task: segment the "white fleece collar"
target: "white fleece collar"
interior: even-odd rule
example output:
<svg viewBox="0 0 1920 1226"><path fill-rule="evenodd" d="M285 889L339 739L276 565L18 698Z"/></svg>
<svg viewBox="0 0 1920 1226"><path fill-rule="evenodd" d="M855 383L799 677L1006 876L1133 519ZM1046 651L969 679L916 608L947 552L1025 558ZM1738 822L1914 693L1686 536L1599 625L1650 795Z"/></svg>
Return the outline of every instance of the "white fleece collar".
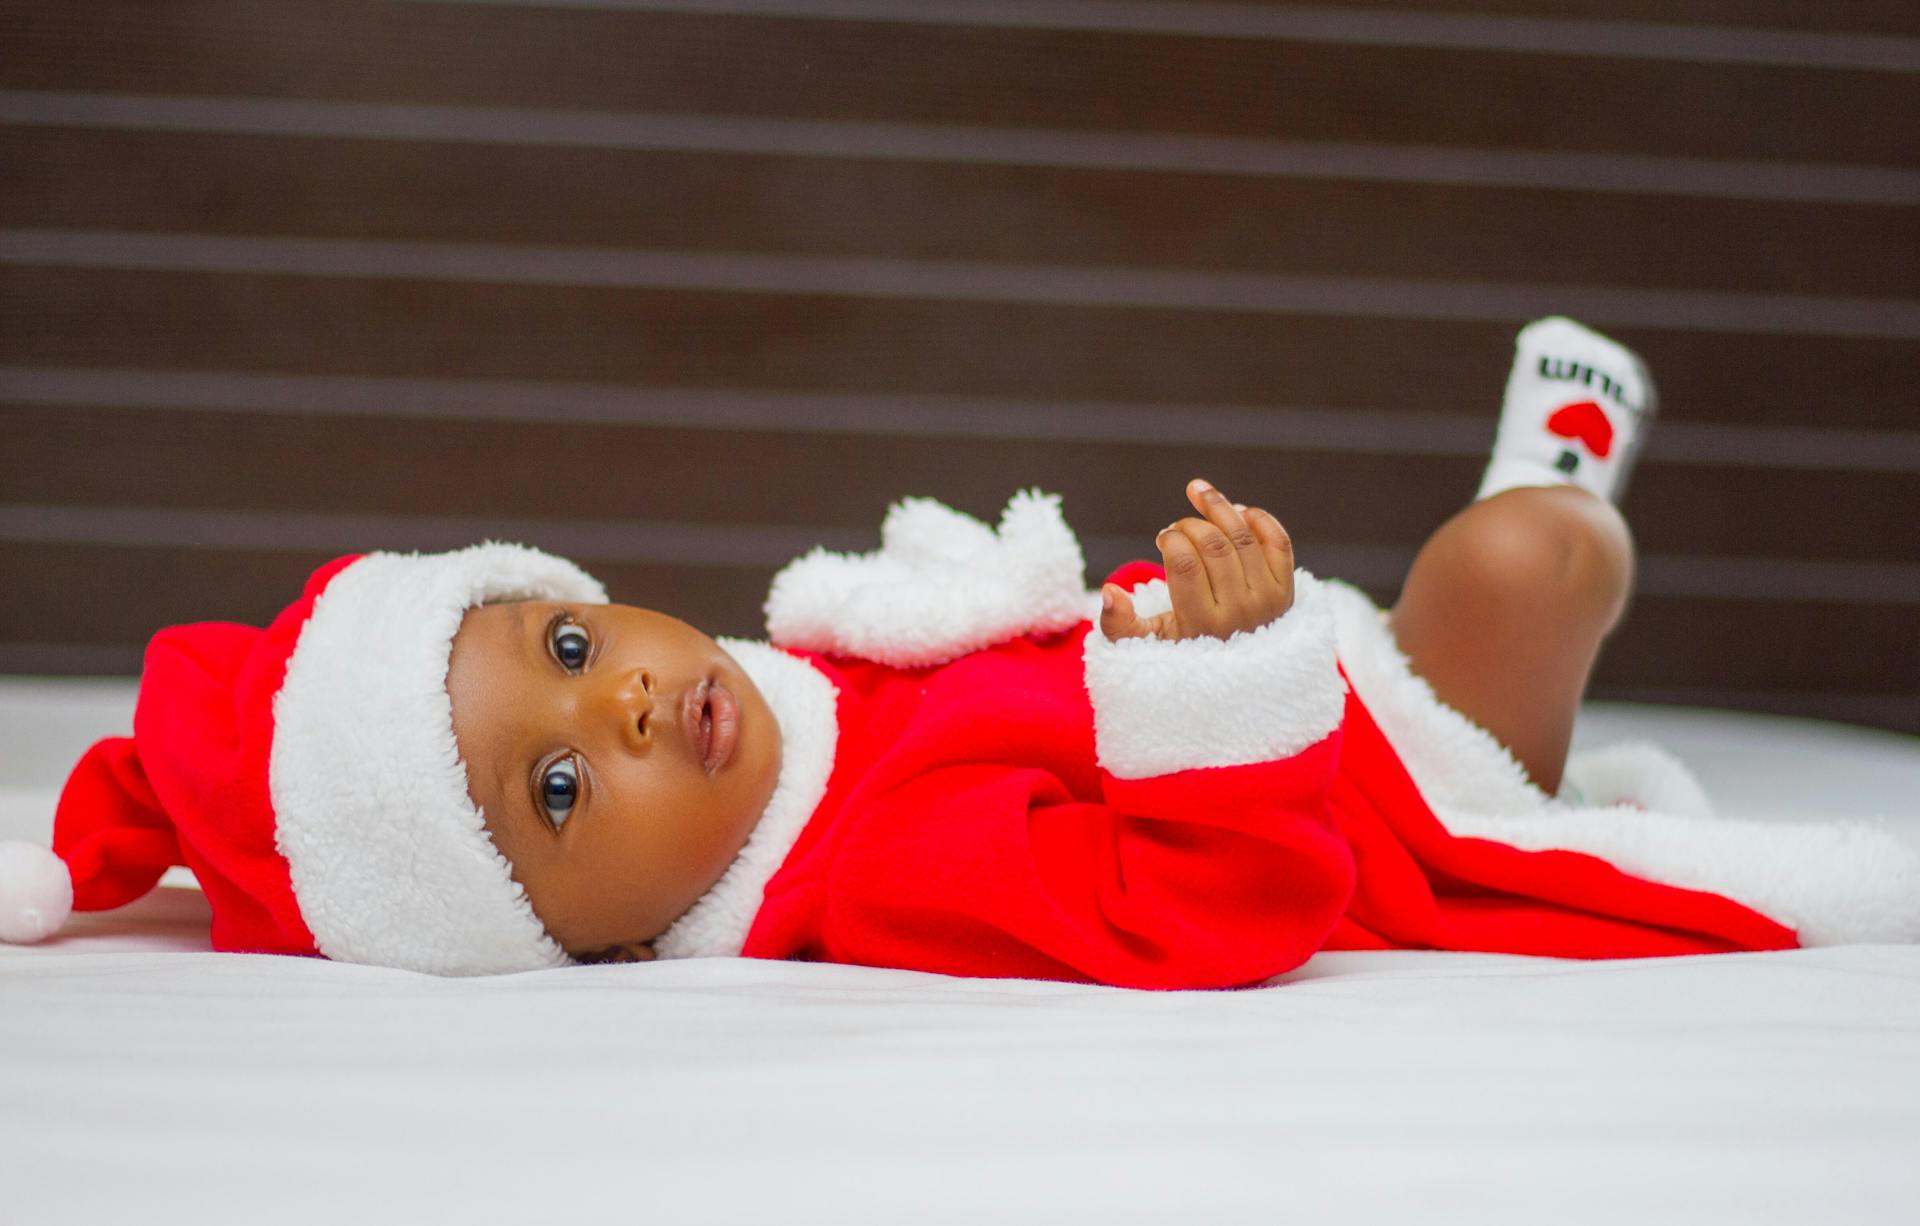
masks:
<svg viewBox="0 0 1920 1226"><path fill-rule="evenodd" d="M1059 496L1024 490L1009 500L995 528L929 498L907 498L894 505L883 520L880 549L856 554L817 549L788 564L775 576L765 606L770 640L782 646L862 658L902 669L933 666L1020 635L1063 631L1088 616L1081 547L1062 516Z"/></svg>
<svg viewBox="0 0 1920 1226"><path fill-rule="evenodd" d="M717 641L739 664L767 700L782 735L782 757L775 789L746 844L718 882L653 943L657 959L740 955L771 876L778 870L822 799L833 765L838 738L837 691L828 678L806 661L762 642L722 638Z"/></svg>

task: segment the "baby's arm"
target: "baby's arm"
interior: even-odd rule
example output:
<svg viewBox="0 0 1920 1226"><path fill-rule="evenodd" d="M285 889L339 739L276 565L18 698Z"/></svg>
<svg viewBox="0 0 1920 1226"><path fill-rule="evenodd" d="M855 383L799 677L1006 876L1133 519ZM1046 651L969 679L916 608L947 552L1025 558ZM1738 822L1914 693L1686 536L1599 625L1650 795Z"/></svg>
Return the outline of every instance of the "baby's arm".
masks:
<svg viewBox="0 0 1920 1226"><path fill-rule="evenodd" d="M1332 603L1312 574L1292 567L1291 548L1280 525L1196 484L1189 494L1208 518L1183 520L1159 539L1171 582L1144 588L1138 605L1114 583L1103 590L1115 600L1083 640L1082 692L1034 683L1025 654L984 653L953 702L980 701L980 719L954 719L1007 750L967 754L869 792L835 863L834 896L817 950L826 959L972 975L1083 979L1142 987L1217 987L1257 982L1297 966L1322 945L1345 912L1357 872L1337 815L1327 802L1340 758L1345 683L1337 661ZM1092 707L1098 783L1051 769L1084 753L1083 701ZM1009 692L1022 695L1013 716L1001 708Z"/></svg>
<svg viewBox="0 0 1920 1226"><path fill-rule="evenodd" d="M1203 637L1227 639L1237 632L1257 630L1289 612L1294 600L1294 561L1291 541L1284 527L1268 511L1234 504L1207 482L1196 479L1187 485L1187 497L1204 518L1186 517L1162 530L1155 541L1163 556L1172 609L1148 618L1138 617L1129 594L1114 583L1103 586L1100 631L1110 640L1142 637L1175 640Z"/></svg>

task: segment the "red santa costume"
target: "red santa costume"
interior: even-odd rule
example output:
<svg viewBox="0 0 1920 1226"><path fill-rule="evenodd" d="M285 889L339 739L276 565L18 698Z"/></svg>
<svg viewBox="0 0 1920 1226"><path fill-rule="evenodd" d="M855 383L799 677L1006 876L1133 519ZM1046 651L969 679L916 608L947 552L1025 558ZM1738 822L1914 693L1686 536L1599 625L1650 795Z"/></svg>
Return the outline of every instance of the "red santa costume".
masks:
<svg viewBox="0 0 1920 1226"><path fill-rule="evenodd" d="M997 531L929 500L907 500L887 517L880 551L858 557L817 550L778 575L767 603L771 644L724 642L768 697L786 741L781 778L766 813L727 875L655 944L662 957L727 954L847 962L975 976L1039 977L1157 988L1249 985L1295 967L1317 950L1416 947L1593 958L1786 948L1799 944L1920 938L1920 857L1885 831L1868 825L1750 823L1713 818L1701 788L1678 761L1649 744L1618 746L1569 766L1588 802L1578 806L1547 798L1494 738L1439 701L1394 646L1381 612L1359 589L1296 570L1294 608L1272 625L1226 640L1106 640L1092 621L1079 547L1051 498L1025 493L1010 502ZM1144 617L1167 605L1159 568L1142 563L1118 571Z"/></svg>
<svg viewBox="0 0 1920 1226"><path fill-rule="evenodd" d="M1423 947L1602 957L1920 939L1920 855L1882 828L1862 823L1755 823L1716 818L1684 766L1650 745L1621 745L1569 763L1582 805L1545 797L1495 739L1437 700L1395 647L1380 611L1356 588L1296 571L1294 607L1271 625L1225 639L1107 641L1091 622L1081 551L1052 497L1020 494L993 528L925 499L894 507L873 554L809 553L777 576L767 605L771 643L723 641L766 696L784 740L772 798L732 866L655 944L661 956L803 957L981 976L1036 976L1154 987L1233 987L1287 971L1321 948ZM131 736L103 739L74 767L57 809L52 847L0 842L0 941L36 941L57 934L69 911L117 908L151 889L169 865L189 865L209 897L216 949L311 955L449 975L560 967L571 960L545 930L469 795L446 688L450 645L468 607L512 599L603 602L601 586L571 563L520 546L484 544L444 554L344 557L316 571L301 596L265 629L216 622L168 628L149 644ZM1119 572L1143 616L1166 606L1165 582L1144 564Z"/></svg>

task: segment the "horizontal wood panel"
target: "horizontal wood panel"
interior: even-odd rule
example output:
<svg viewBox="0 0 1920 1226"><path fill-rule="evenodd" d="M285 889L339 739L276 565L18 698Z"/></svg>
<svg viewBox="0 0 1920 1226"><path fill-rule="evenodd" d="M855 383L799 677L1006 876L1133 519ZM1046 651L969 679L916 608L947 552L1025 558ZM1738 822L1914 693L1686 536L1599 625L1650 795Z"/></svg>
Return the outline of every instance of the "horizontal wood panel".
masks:
<svg viewBox="0 0 1920 1226"><path fill-rule="evenodd" d="M1555 313L1571 314L1610 330L1660 329L1798 337L1843 337L1920 342L1920 303L1875 298L1739 293L1658 288L1288 274L1172 268L913 260L823 254L539 246L334 238L122 232L93 230L0 230L0 263L17 266L500 285L845 297L899 301L932 301L1339 317L1504 322Z"/></svg>
<svg viewBox="0 0 1920 1226"><path fill-rule="evenodd" d="M66 544L53 546L12 543L0 546L0 579L11 591L28 582L62 593L60 600L8 605L0 611L0 641L137 645L166 625L205 620L228 620L263 626L298 595L310 571L339 554L105 547ZM765 635L759 611L771 574L770 569L623 566L603 567L581 559L614 592L614 599L663 609L717 634Z"/></svg>
<svg viewBox="0 0 1920 1226"><path fill-rule="evenodd" d="M1282 516L1309 567L1314 541L1415 546L1471 497L1485 462L1480 458L1195 445L1183 440L1178 415L1169 414L1162 441L1137 444L951 439L527 423L398 421L373 418L0 405L0 454L33 458L6 478L7 503L328 512L347 507L364 514L663 520L742 525L796 523L868 531L894 497L921 493L990 518L1012 490L1033 485L1063 494L1071 521L1083 535L1132 537L1145 549L1153 533L1183 509L1179 489L1196 472ZM1762 470L1643 462L1629 487L1625 508L1644 553L1911 564L1920 473L1801 472L1785 477Z"/></svg>
<svg viewBox="0 0 1920 1226"><path fill-rule="evenodd" d="M1461 440L1495 419L1515 329L1534 286L1565 286L1565 305L1642 352L1661 382L1664 415L1625 502L1641 550L1640 595L1598 663L1592 698L1672 696L1920 729L1920 561L1912 259L1920 74L1896 69L1918 31L1912 5L1792 6L1781 0L1485 0L1468 13L1362 0L1332 10L1262 2L1063 7L1045 29L1016 7L859 8L862 20L651 12L556 4L0 2L0 89L55 91L7 98L0 215L0 456L0 627L0 668L129 669L153 628L212 616L265 621L331 551L458 544L492 529L580 557L624 599L668 609L720 633L755 634L771 569L813 541L864 548L887 501L922 492L987 517L1017 485L1061 491L1095 573L1144 549L1196 471L1281 513L1307 566L1391 598L1420 540L1469 498L1485 460ZM1060 432L993 427L1060 406ZM738 258L723 266L661 263L676 252ZM561 414L546 422L509 403L521 393Z"/></svg>
<svg viewBox="0 0 1920 1226"><path fill-rule="evenodd" d="M1701 686L1897 695L1920 691L1920 662L1911 651L1911 607L1800 602L1705 601L1640 598L1602 652L1595 677L1595 697L1604 697L1605 687ZM63 593L58 602L11 603L0 609L0 641L131 646L167 623L219 618L263 625L297 594L304 577L326 555L10 544L0 547L0 580L12 591L32 583ZM618 600L661 608L718 634L763 634L759 608L772 568L649 567L626 564L603 565L581 558ZM1390 600L1391 590L1373 590L1375 600Z"/></svg>
<svg viewBox="0 0 1920 1226"><path fill-rule="evenodd" d="M1849 0L1841 4L1810 4L1803 0L1551 0L1472 0L1470 8L1476 13L1569 19L1649 22L1913 36L1920 35L1920 15L1909 0ZM1329 8L1407 12L1408 0L1336 0ZM1247 8L1284 7L1298 0L1224 0ZM1170 4L1210 7L1221 0L1167 0Z"/></svg>
<svg viewBox="0 0 1920 1226"><path fill-rule="evenodd" d="M774 115L711 115L494 107L445 104L0 89L0 119L9 124L131 131L483 144L570 149L647 150L1156 172L1244 177L1544 189L1573 192L1907 206L1920 202L1920 171L1894 167L1463 146L1217 138L1147 132L1113 132L792 118Z"/></svg>
<svg viewBox="0 0 1920 1226"><path fill-rule="evenodd" d="M700 153L0 127L0 164L9 167L9 188L0 197L0 226L872 255L899 258L1169 266L1242 271L1611 285L1897 297L1915 288L1907 262L1889 257L1915 240L1913 211L1896 207L1251 177Z"/></svg>
<svg viewBox="0 0 1920 1226"><path fill-rule="evenodd" d="M201 273L0 267L0 364L606 381L647 385L950 393L1143 402L1364 406L1484 414L1498 405L1518 319L1493 323L995 303L888 301L807 295L740 294ZM1912 372L1920 363L1920 345L1902 341L1616 329L1650 363L1672 420L1912 430Z"/></svg>
<svg viewBox="0 0 1920 1226"><path fill-rule="evenodd" d="M1687 686L1778 690L1839 691L1895 696L1920 694L1920 653L1913 650L1913 616L1910 606L1832 603L1774 603L1646 598L1632 601L1624 620L1604 645L1593 677L1597 688Z"/></svg>
<svg viewBox="0 0 1920 1226"><path fill-rule="evenodd" d="M1 87L409 101L861 119L1443 145L1472 145L1899 165L1920 165L1920 151L1907 136L1920 124L1920 98L1910 77L1896 73L1133 34L483 6L269 3L152 6L140 0L102 0L85 6L19 5L0 71Z"/></svg>

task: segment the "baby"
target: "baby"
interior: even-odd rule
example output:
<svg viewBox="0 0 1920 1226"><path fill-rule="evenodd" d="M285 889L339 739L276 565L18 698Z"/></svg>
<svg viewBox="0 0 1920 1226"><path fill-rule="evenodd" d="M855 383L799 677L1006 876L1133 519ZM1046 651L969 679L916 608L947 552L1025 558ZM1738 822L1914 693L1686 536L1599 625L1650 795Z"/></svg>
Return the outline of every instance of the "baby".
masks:
<svg viewBox="0 0 1920 1226"><path fill-rule="evenodd" d="M808 744L783 753L783 721L754 676L775 661L753 644L723 645L670 616L626 606L535 601L488 605L467 612L453 642L446 690L472 796L548 933L575 957L594 961L651 959L655 940L711 892L765 816L782 772L825 766L790 760L819 748ZM917 643L905 670L877 670L823 656L812 663L845 704L882 705L880 727L856 732L888 742L847 788L871 787L876 768L894 768L925 723L937 725L943 750L915 763L915 785L1036 717L1081 725L1079 714L1036 704L1038 699L1078 699L1080 634L1062 633L1007 649L1004 662L982 650L965 656L971 676L924 667L953 652ZM1168 568L1171 609L1142 617L1125 588L1109 583L1101 596L1104 639L1221 640L1270 625L1292 607L1295 579L1291 543L1280 523L1265 511L1237 506L1198 480L1188 492L1200 513L1166 528L1157 541ZM1004 564L1024 518L1037 533L1054 527L1050 500L1016 499L1011 525L984 553ZM915 820L935 821L976 785L960 778ZM806 563L787 573L774 599L775 617L790 616L791 592L806 574ZM1047 757L1025 745L1009 759L1015 770L1042 768ZM1078 558L1057 574L1063 594L1079 595ZM1022 732L1037 746L1058 738L1059 729L1042 725ZM902 880L919 888L920 866L901 861ZM864 602L882 598L872 583L855 586ZM975 710L991 729L945 727L971 721ZM854 740L843 712L834 740ZM889 535L897 552L905 521L897 518ZM1034 692L1065 680L1064 695ZM849 761L856 746L842 743L836 759ZM918 514L936 521L943 511L923 506ZM1063 560L1074 552L1056 528ZM1092 764L1056 763L1063 774ZM948 700L923 697L937 686Z"/></svg>
<svg viewBox="0 0 1920 1226"><path fill-rule="evenodd" d="M1193 512L1158 533L1159 565L1131 563L1088 594L1080 550L1052 497L1018 494L995 529L925 499L895 506L874 554L809 553L777 575L767 603L769 643L714 639L664 613L618 605L571 563L514 545L337 560L266 630L217 623L170 628L150 645L132 737L103 740L76 767L59 804L53 850L0 844L0 939L39 940L78 909L122 906L184 862L209 895L215 948L307 954L455 975L700 955L806 958L970 975L1040 977L1159 988L1257 984L1322 950L1413 947L1603 957L1920 939L1920 856L1877 827L1722 820L1680 762L1646 744L1567 759L1572 722L1600 642L1622 615L1631 581L1632 542L1615 507L1655 411L1653 384L1630 351L1570 321L1551 317L1522 330L1493 453L1475 500L1425 543L1390 614L1353 587L1299 568L1282 523L1200 480L1185 490Z"/></svg>

